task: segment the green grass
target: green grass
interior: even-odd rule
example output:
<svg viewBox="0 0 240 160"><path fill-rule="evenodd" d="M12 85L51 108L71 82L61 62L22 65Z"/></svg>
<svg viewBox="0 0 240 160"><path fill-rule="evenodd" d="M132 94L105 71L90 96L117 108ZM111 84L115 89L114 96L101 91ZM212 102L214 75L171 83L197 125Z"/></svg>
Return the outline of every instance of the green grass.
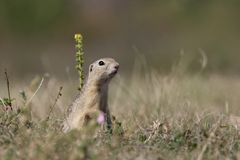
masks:
<svg viewBox="0 0 240 160"><path fill-rule="evenodd" d="M240 133L236 122L240 117L239 107L240 101L240 77L235 77L215 75L187 74L182 72L178 74L174 71L167 75L161 75L153 69L146 68L145 65L136 65L133 74L130 76L120 74L115 78L110 87L110 108L112 113L115 117L113 135L104 132L94 123L84 130L80 131L75 131L65 134L61 132L61 123L64 119L67 107L75 97L78 82L72 83L45 77L43 83L39 86L41 79L39 76L28 82L10 82L11 90L11 94L14 99L12 103L13 111L7 111L1 110L0 123L0 157L7 160L16 159L108 159L196 159L236 159L240 158ZM0 95L7 95L5 84L1 84ZM59 86L63 86L62 95L59 97ZM20 93L19 90L25 90ZM36 96L31 99L32 95Z"/></svg>

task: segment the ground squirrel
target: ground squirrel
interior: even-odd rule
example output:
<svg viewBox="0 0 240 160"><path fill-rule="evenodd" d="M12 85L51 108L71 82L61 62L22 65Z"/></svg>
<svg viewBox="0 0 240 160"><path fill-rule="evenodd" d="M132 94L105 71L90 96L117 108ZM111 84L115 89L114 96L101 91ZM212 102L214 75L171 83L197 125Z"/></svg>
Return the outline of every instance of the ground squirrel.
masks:
<svg viewBox="0 0 240 160"><path fill-rule="evenodd" d="M100 113L104 113L107 124L107 126L110 130L112 124L111 119L111 118L108 106L108 86L111 79L117 74L119 67L119 65L114 59L110 58L103 58L101 59L96 61L92 64L91 64L89 68L89 72L87 80L80 94L70 107L70 112L63 125L63 131L66 132L72 129L80 129L87 123L89 119L96 117Z"/></svg>

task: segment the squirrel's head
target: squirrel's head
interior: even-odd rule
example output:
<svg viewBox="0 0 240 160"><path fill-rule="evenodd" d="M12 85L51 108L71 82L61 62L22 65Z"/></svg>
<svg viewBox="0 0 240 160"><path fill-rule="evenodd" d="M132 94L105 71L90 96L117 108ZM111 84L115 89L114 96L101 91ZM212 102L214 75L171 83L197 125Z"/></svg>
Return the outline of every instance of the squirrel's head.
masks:
<svg viewBox="0 0 240 160"><path fill-rule="evenodd" d="M91 64L89 68L89 77L88 77L90 81L94 81L101 85L102 84L107 83L117 74L119 67L119 63L117 63L114 59L110 58L103 58L101 59L100 59Z"/></svg>

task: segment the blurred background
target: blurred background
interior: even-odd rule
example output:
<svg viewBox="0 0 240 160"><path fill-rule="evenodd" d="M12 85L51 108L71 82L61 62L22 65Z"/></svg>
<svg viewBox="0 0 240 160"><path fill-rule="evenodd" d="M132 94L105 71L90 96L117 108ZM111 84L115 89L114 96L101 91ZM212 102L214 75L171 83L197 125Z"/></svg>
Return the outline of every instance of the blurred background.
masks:
<svg viewBox="0 0 240 160"><path fill-rule="evenodd" d="M206 71L210 73L233 74L240 74L239 54L240 48L240 1L236 0L155 0L148 1L144 0L80 0L10 0L0 0L0 67L2 72L5 67L15 77L24 78L24 76L48 73L64 78L67 71L71 76L76 74L74 67L75 63L74 34L81 33L84 37L84 47L86 64L86 68L93 61L101 57L112 57L116 59L120 62L122 72L129 72L133 66L134 61L139 54L144 55L149 65L163 73L169 72L174 64L178 62L183 53L185 57L190 57L191 61L190 70L198 70L203 51L208 60Z"/></svg>

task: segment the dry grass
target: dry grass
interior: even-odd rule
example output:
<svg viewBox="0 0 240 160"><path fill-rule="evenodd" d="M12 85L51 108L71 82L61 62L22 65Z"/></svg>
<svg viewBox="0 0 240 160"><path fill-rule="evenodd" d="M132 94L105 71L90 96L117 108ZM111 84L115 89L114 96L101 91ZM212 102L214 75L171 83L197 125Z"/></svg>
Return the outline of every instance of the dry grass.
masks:
<svg viewBox="0 0 240 160"><path fill-rule="evenodd" d="M240 159L240 134L238 126L240 112L238 108L240 103L240 77L226 77L215 75L204 76L200 74L190 75L184 73L178 74L174 72L168 75L161 75L152 69L145 68L141 65L136 65L133 76L118 76L111 85L110 96L110 106L112 113L116 118L114 125L114 130L113 135L101 132L96 133L97 126L94 124L83 131L75 131L65 134L60 131L60 125L64 117L66 106L72 102L74 95L77 92L75 83L70 83L69 81L61 82L53 78L46 78L38 91L31 101L28 106L19 94L19 90L24 90L29 100L39 86L41 78L36 78L30 82L18 83L12 82L12 95L15 99L13 106L15 111L2 111L0 121L0 155L2 159L89 159L154 159L158 160L163 159ZM46 120L50 108L55 102L58 92L60 86L63 86L63 96L58 99L50 118ZM1 89L1 95L7 95Z"/></svg>

